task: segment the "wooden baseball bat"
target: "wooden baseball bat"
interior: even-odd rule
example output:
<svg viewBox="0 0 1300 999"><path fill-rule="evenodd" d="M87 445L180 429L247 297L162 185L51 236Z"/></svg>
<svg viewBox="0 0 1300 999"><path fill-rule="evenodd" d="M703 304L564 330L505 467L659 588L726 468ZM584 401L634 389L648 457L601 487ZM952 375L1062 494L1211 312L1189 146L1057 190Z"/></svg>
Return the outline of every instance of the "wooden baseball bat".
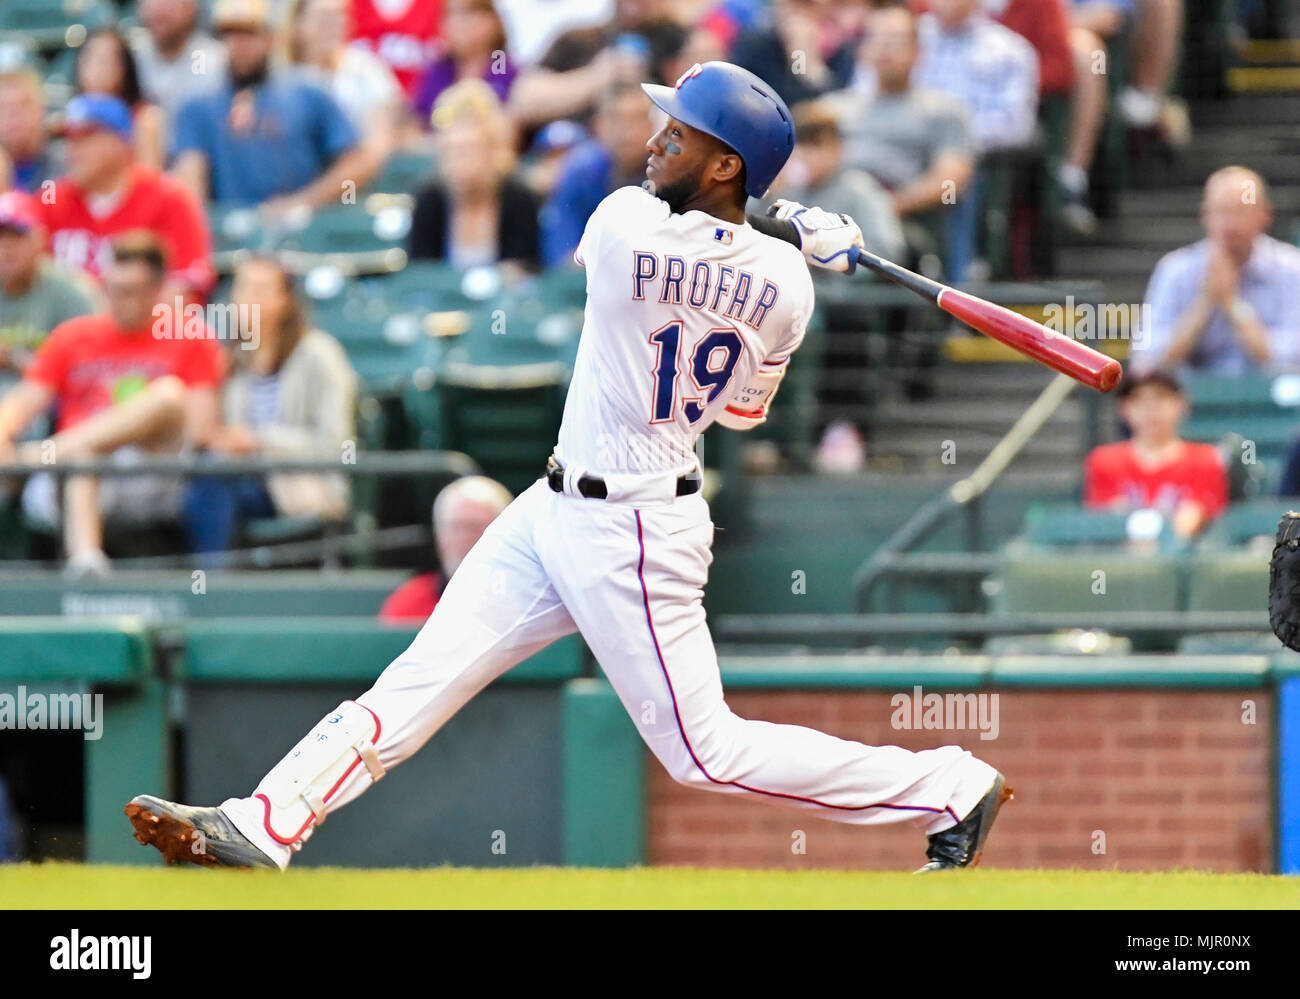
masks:
<svg viewBox="0 0 1300 999"><path fill-rule="evenodd" d="M1082 343L1004 307L929 279L858 247L850 249L850 259L926 299L979 332L998 340L1019 352L1098 391L1109 393L1118 383L1123 373L1119 362Z"/></svg>

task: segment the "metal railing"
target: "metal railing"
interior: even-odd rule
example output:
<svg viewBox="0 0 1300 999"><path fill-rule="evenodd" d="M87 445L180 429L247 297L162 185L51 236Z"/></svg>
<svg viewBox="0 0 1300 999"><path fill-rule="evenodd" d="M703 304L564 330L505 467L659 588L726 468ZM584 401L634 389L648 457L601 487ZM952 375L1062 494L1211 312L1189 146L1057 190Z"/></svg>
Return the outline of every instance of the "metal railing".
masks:
<svg viewBox="0 0 1300 999"><path fill-rule="evenodd" d="M891 535L855 573L852 581L854 607L863 612L870 607L874 589L887 574L908 566L908 561L903 556L930 533L941 520L958 513L963 517L969 551L977 552L980 547L980 501L986 492L1038 430L1048 421L1072 391L1077 382L1065 375L1056 375L980 464L970 475L956 482L925 504ZM986 572L993 567L990 562L979 560L970 567L976 572ZM931 560L918 561L923 571L932 570Z"/></svg>
<svg viewBox="0 0 1300 999"><path fill-rule="evenodd" d="M447 451L359 452L352 460L313 458L276 458L259 455L239 458L214 457L203 454L142 457L126 465L111 458L34 464L0 462L0 480L46 473L59 480L78 475L105 477L161 476L186 478L209 476L236 478L284 473L339 473L354 478L415 478L435 476L449 480L482 472L478 464L464 453ZM332 564L345 554L366 557L380 551L404 549L428 543L431 532L426 525L403 525L382 529L375 527L372 514L353 512L348 519L330 523L320 539L265 543L221 553L228 568L269 568L313 562ZM113 563L125 569L191 568L197 556L181 554L119 558ZM24 560L8 560L3 564L10 568L35 567Z"/></svg>
<svg viewBox="0 0 1300 999"><path fill-rule="evenodd" d="M1270 629L1267 611L1196 611L1026 612L991 616L980 613L819 614L788 615L725 615L712 626L718 639L748 643L801 640L820 643L855 642L886 636L930 637L941 636L980 638L995 635L1039 634L1070 629L1090 629L1115 634L1145 633L1167 635L1219 632L1268 633Z"/></svg>

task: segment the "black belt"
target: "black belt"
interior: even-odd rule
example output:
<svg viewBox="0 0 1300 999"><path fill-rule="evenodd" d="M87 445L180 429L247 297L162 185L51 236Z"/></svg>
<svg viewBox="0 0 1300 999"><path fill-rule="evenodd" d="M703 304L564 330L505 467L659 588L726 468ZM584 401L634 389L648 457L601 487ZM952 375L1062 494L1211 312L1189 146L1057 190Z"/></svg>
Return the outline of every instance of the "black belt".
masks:
<svg viewBox="0 0 1300 999"><path fill-rule="evenodd" d="M577 482L577 488L580 495L586 498L605 499L608 495L607 487L603 479L588 475L582 475ZM689 495L699 491L702 486L702 476L697 470L677 478L675 494L679 497ZM564 466L552 455L547 462L546 477L549 487L556 492L563 492Z"/></svg>

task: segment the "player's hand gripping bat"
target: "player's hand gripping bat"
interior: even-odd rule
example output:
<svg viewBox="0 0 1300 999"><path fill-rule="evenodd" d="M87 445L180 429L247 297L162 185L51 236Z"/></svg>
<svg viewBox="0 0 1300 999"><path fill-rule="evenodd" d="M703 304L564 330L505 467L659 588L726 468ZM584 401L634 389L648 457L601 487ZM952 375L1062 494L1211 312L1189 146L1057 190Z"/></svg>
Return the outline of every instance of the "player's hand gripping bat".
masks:
<svg viewBox="0 0 1300 999"><path fill-rule="evenodd" d="M796 243L813 265L850 274L860 264L928 300L976 330L1002 342L1020 352L1099 391L1108 392L1119 382L1122 373L1119 362L1072 338L999 305L925 277L867 251L863 246L860 229L849 217L779 199L767 212L772 219L790 223L782 231L764 230Z"/></svg>

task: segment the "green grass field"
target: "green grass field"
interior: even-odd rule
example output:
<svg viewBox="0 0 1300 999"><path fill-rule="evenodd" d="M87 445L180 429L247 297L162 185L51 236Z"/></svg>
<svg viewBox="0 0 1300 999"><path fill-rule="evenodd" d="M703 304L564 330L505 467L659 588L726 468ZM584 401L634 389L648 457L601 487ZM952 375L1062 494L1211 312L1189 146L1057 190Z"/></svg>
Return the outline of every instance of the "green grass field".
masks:
<svg viewBox="0 0 1300 999"><path fill-rule="evenodd" d="M151 908L172 909L309 908L866 908L939 909L982 908L1174 909L1259 908L1300 909L1300 878L1256 875L1223 875L1192 871L1157 873L980 870L919 878L906 873L839 871L802 872L647 868L623 870L540 868L487 870L459 868L364 870L331 868L297 869L285 873L95 866L51 863L0 867L0 908Z"/></svg>

